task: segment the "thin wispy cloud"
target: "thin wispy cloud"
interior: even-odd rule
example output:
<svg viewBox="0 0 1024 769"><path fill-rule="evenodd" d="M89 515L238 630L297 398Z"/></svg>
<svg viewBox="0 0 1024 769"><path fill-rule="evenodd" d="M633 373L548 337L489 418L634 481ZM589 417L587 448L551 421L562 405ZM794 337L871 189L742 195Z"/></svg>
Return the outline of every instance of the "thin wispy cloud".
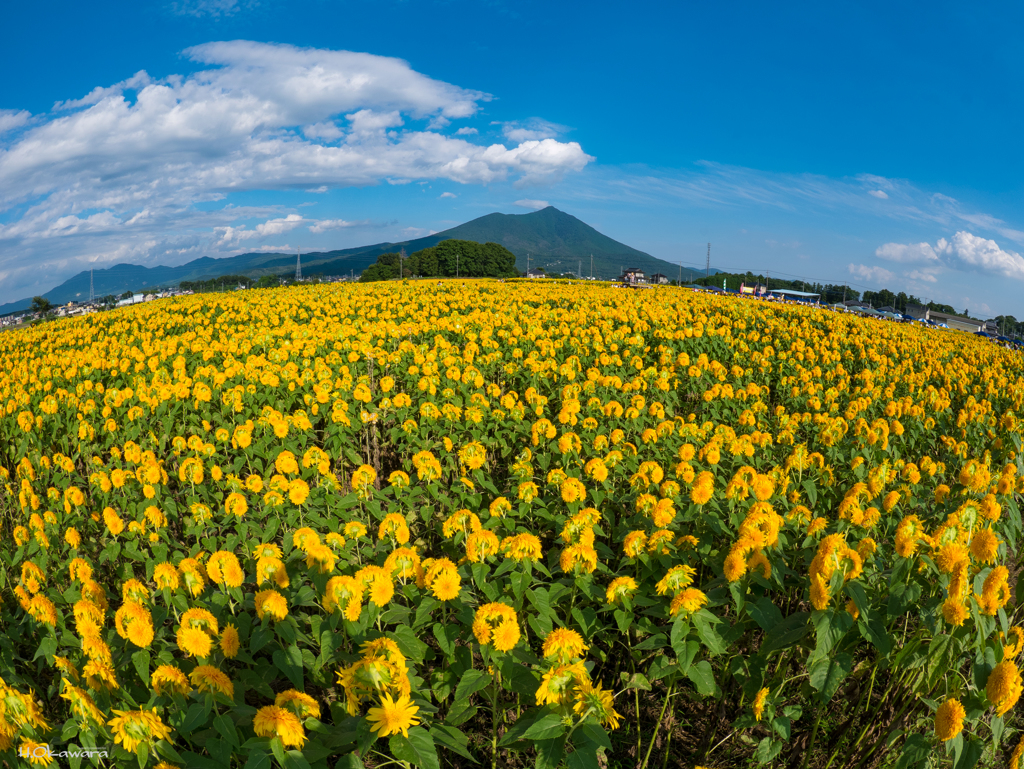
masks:
<svg viewBox="0 0 1024 769"><path fill-rule="evenodd" d="M711 162L699 162L691 169L678 171L637 168L606 168L589 172L587 178L575 186L574 198L597 201L615 201L661 206L671 202L729 210L752 208L797 214L826 213L847 217L854 215L928 225L940 225L948 230L969 224L1024 244L1024 232L989 214L971 210L952 197L923 190L906 180L891 179L869 174L838 178L819 175L775 173Z"/></svg>
<svg viewBox="0 0 1024 769"><path fill-rule="evenodd" d="M525 199L515 200L513 205L532 210L539 210L548 207L549 203L545 200Z"/></svg>

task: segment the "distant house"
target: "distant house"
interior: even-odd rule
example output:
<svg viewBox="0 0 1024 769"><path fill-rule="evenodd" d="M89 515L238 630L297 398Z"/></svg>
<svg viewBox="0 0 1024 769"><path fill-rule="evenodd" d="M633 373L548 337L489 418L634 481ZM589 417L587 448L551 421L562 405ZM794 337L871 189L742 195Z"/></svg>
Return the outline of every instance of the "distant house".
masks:
<svg viewBox="0 0 1024 769"><path fill-rule="evenodd" d="M906 304L906 314L915 319L922 320L927 318L928 308L919 304L911 303Z"/></svg>
<svg viewBox="0 0 1024 769"><path fill-rule="evenodd" d="M984 330L985 322L964 317L932 310L927 310L924 319L932 321L941 325L945 325L949 328L975 333Z"/></svg>
<svg viewBox="0 0 1024 769"><path fill-rule="evenodd" d="M145 301L144 295L140 293L135 293L129 298L125 298L118 301L117 306L119 307L134 304L141 303Z"/></svg>
<svg viewBox="0 0 1024 769"><path fill-rule="evenodd" d="M648 282L644 272L640 269L636 268L631 268L624 271L623 275L620 277L620 281L629 285L640 285L645 284Z"/></svg>
<svg viewBox="0 0 1024 769"><path fill-rule="evenodd" d="M526 278L531 279L545 278L546 274L544 270L540 269L530 268L526 273Z"/></svg>
<svg viewBox="0 0 1024 769"><path fill-rule="evenodd" d="M880 308L877 308L879 312L886 312L896 314L903 314L891 306L885 306Z"/></svg>
<svg viewBox="0 0 1024 769"><path fill-rule="evenodd" d="M667 285L671 281L667 275L660 273L656 273L650 276L650 282L653 284Z"/></svg>
<svg viewBox="0 0 1024 769"><path fill-rule="evenodd" d="M942 312L917 304L907 304L905 313L920 321L928 321L952 329L956 329L974 334L980 331L985 331L985 321L977 321L973 318L959 315L952 315L947 312Z"/></svg>

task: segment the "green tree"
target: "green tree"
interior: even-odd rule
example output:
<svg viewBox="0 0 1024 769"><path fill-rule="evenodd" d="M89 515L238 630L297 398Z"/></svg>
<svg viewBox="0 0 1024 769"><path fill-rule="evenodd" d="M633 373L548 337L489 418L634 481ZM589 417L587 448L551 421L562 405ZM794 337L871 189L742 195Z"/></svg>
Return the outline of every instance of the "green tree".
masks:
<svg viewBox="0 0 1024 769"><path fill-rule="evenodd" d="M38 313L44 315L51 313L54 308L51 302L43 296L36 296L32 298L31 311L34 313Z"/></svg>
<svg viewBox="0 0 1024 769"><path fill-rule="evenodd" d="M377 261L365 270L360 277L360 282L370 282L390 280L399 276L399 254L395 253L386 253L378 256ZM409 270L402 270L407 274L409 274Z"/></svg>
<svg viewBox="0 0 1024 769"><path fill-rule="evenodd" d="M255 284L255 288L270 288L279 286L280 281L276 275L263 275Z"/></svg>

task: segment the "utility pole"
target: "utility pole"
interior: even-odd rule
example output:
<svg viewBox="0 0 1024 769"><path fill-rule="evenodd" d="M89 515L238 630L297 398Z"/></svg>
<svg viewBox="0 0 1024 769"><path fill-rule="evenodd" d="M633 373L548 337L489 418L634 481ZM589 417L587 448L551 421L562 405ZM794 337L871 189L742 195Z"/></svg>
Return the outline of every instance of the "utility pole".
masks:
<svg viewBox="0 0 1024 769"><path fill-rule="evenodd" d="M681 279L682 262L680 262L679 267L679 273L678 284L682 286Z"/></svg>
<svg viewBox="0 0 1024 769"><path fill-rule="evenodd" d="M578 271L578 276L581 280L582 278L582 262L583 261L579 260Z"/></svg>
<svg viewBox="0 0 1024 769"><path fill-rule="evenodd" d="M295 277L296 283L302 279L300 253L297 248L297 254L296 273Z"/></svg>
<svg viewBox="0 0 1024 769"><path fill-rule="evenodd" d="M527 261L527 266L526 277L529 278L530 276L530 255L528 252Z"/></svg>
<svg viewBox="0 0 1024 769"><path fill-rule="evenodd" d="M94 301L95 296L94 293L94 288L93 273L94 271L91 267L90 272L90 285L89 300L90 302Z"/></svg>
<svg viewBox="0 0 1024 769"><path fill-rule="evenodd" d="M459 277L459 258L460 250L456 252L457 268L457 280Z"/></svg>
<svg viewBox="0 0 1024 769"><path fill-rule="evenodd" d="M706 271L706 279L709 278L710 258L711 243L709 241L707 250Z"/></svg>
<svg viewBox="0 0 1024 769"><path fill-rule="evenodd" d="M591 254L591 265L590 276L592 280L594 276L593 271L593 254Z"/></svg>
<svg viewBox="0 0 1024 769"><path fill-rule="evenodd" d="M404 274L403 263L406 256L405 248L401 247L399 254L399 278L402 279L404 278Z"/></svg>

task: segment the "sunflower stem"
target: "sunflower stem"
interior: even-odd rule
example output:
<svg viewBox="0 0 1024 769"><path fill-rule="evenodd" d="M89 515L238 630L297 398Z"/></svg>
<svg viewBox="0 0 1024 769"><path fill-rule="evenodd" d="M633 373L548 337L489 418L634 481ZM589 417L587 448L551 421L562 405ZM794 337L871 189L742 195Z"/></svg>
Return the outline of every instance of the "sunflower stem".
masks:
<svg viewBox="0 0 1024 769"><path fill-rule="evenodd" d="M663 718L674 687L674 681L667 691L659 717L656 723L655 729L651 736L649 746L643 762L640 769L646 769L649 761L651 752L654 746L659 728Z"/></svg>
<svg viewBox="0 0 1024 769"><path fill-rule="evenodd" d="M498 676L496 668L492 672L491 720L491 725L492 733L491 737L492 757L492 769L497 769L498 765L497 742L497 717L498 691Z"/></svg>

